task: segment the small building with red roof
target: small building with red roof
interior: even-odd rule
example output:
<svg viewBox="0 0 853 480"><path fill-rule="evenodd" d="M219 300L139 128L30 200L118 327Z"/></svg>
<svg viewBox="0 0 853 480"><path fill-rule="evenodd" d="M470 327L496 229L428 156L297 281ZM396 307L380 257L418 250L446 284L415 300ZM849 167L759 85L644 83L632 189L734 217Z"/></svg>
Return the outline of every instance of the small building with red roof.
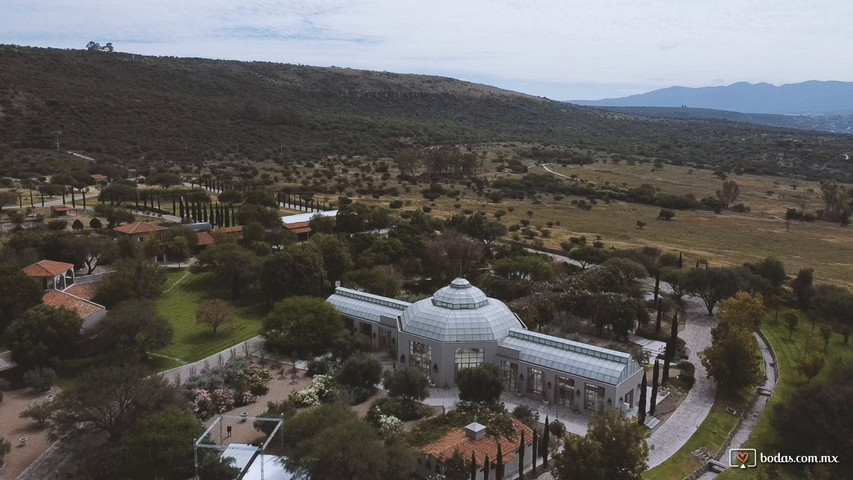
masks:
<svg viewBox="0 0 853 480"><path fill-rule="evenodd" d="M63 307L74 311L83 321L82 329L85 330L93 327L99 323L105 316L107 311L105 307L89 300L72 294L67 291L49 290L44 295L42 299L44 304L53 307Z"/></svg>
<svg viewBox="0 0 853 480"><path fill-rule="evenodd" d="M145 222L134 222L129 224L118 226L113 229L114 232L120 234L130 236L133 241L140 243L146 238L151 235L159 235L167 230L165 227L160 226Z"/></svg>
<svg viewBox="0 0 853 480"><path fill-rule="evenodd" d="M24 268L23 271L26 275L38 281L44 290L64 290L74 283L74 266L70 263L47 260L42 260Z"/></svg>
<svg viewBox="0 0 853 480"><path fill-rule="evenodd" d="M419 473L425 476L433 474L443 474L445 463L454 456L455 452L459 452L466 461L470 461L473 454L477 463L477 480L496 480L497 454L499 441L504 467L504 478L509 477L515 478L519 469L519 459L518 452L524 436L524 468L528 469L532 461L532 449L533 431L519 420L512 418L516 433L511 437L501 436L497 438L486 434L487 427L476 422L470 424L463 428L458 428L449 432L442 438L420 449L420 455L417 460ZM485 458L489 458L490 472L488 479L484 478Z"/></svg>
<svg viewBox="0 0 853 480"><path fill-rule="evenodd" d="M52 217L59 217L63 216L76 215L75 210L73 207L66 205L54 205L50 207Z"/></svg>

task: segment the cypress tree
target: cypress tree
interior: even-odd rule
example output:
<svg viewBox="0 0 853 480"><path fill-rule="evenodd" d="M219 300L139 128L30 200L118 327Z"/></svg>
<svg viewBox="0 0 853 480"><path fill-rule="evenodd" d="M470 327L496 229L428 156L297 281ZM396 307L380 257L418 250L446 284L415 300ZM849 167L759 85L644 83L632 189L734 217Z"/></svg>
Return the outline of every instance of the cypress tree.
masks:
<svg viewBox="0 0 853 480"><path fill-rule="evenodd" d="M540 449L541 455L543 459L543 465L546 469L548 465L549 444L550 440L550 432L549 428L550 424L549 420L549 416L546 415L545 428L544 433L543 431L542 445Z"/></svg>
<svg viewBox="0 0 853 480"><path fill-rule="evenodd" d="M657 395L659 384L659 361L656 357L654 366L653 377L653 383L652 388L651 399L649 407L649 415L655 415Z"/></svg>
<svg viewBox="0 0 853 480"><path fill-rule="evenodd" d="M657 311L655 327L655 333L656 335L660 333L662 316L662 299L658 299L656 298L657 307Z"/></svg>
<svg viewBox="0 0 853 480"><path fill-rule="evenodd" d="M660 276L660 268L657 268L655 274L654 298L654 301L657 302L659 298Z"/></svg>
<svg viewBox="0 0 853 480"><path fill-rule="evenodd" d="M470 480L476 480L477 466L475 453L472 449L472 453L470 465Z"/></svg>
<svg viewBox="0 0 853 480"><path fill-rule="evenodd" d="M678 268L681 269L683 268L683 257L682 252L679 252Z"/></svg>
<svg viewBox="0 0 853 480"><path fill-rule="evenodd" d="M86 193L85 191L81 191L82 201L84 211L87 208L86 203Z"/></svg>
<svg viewBox="0 0 853 480"><path fill-rule="evenodd" d="M74 189L72 187L71 192L71 197L72 207L75 208L76 208L76 202Z"/></svg>
<svg viewBox="0 0 853 480"><path fill-rule="evenodd" d="M176 207L175 196L173 195L171 196L172 204L172 215L175 216L176 214Z"/></svg>
<svg viewBox="0 0 853 480"><path fill-rule="evenodd" d="M670 363L670 359L669 355L665 355L665 357L662 375L661 382L661 386L665 386L668 380L669 376Z"/></svg>
<svg viewBox="0 0 853 480"><path fill-rule="evenodd" d="M496 468L496 480L503 480L504 476L504 470L503 457L500 436L498 436L497 456L496 461L497 461Z"/></svg>
<svg viewBox="0 0 853 480"><path fill-rule="evenodd" d="M484 465L483 471L484 473L484 480L488 480L490 475L490 460L488 456L489 455L486 455Z"/></svg>
<svg viewBox="0 0 853 480"><path fill-rule="evenodd" d="M638 404L638 424L643 425L645 420L646 414L646 398L647 382L645 372L643 374L641 384L641 389Z"/></svg>
<svg viewBox="0 0 853 480"><path fill-rule="evenodd" d="M535 472L537 460L539 453L538 454L539 441L538 434L535 428L533 429L532 452L532 471Z"/></svg>
<svg viewBox="0 0 853 480"><path fill-rule="evenodd" d="M525 441L525 436L523 430L521 436L521 441L518 452L519 464L519 473L518 480L523 480L524 467Z"/></svg>
<svg viewBox="0 0 853 480"><path fill-rule="evenodd" d="M31 208L34 208L34 206L32 190L29 190L29 192Z"/></svg>

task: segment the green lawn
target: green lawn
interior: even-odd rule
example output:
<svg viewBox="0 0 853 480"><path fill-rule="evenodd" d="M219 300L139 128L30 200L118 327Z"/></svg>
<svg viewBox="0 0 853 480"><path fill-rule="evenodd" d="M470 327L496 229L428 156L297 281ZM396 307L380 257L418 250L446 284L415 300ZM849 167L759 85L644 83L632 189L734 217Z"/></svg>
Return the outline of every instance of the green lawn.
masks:
<svg viewBox="0 0 853 480"><path fill-rule="evenodd" d="M806 379L794 370L794 365L802 354L802 341L805 336L812 333L819 338L819 348L823 347L823 341L819 337L821 322L817 322L813 333L811 324L804 315L800 315L798 332L797 330L789 340L790 333L783 321L783 311L780 312L778 325L772 322L773 314L769 315L761 328L772 345L777 355L780 371L780 378L773 396L745 446L747 448L754 448L759 452L769 453L775 450L776 436L772 420L772 412L774 404L787 402L797 389L806 384ZM812 382L825 381L829 374L832 362L839 358L845 362L853 361L853 346L842 344L843 337L835 332L830 342L827 352L827 365ZM782 468L783 478L790 479L802 478L802 471L798 468ZM738 478L738 474L728 471L719 478Z"/></svg>
<svg viewBox="0 0 853 480"><path fill-rule="evenodd" d="M738 417L725 412L726 407L731 405L740 410L747 406L753 389L748 388L736 393L719 391L711 410L708 415L694 435L689 439L687 443L665 462L643 474L643 480L653 480L680 479L689 475L702 465L701 460L691 453L699 448L704 448L713 455L722 447L731 431L737 423Z"/></svg>
<svg viewBox="0 0 853 480"><path fill-rule="evenodd" d="M163 296L157 301L158 311L170 322L174 329L174 336L172 344L158 351L159 354L187 362L197 361L237 344L259 334L265 309L258 293L247 288L240 300L234 303L238 316L236 322L231 326L220 327L215 337L209 328L196 324L195 311L198 305L208 299L221 298L229 299L228 294L218 285L214 276L210 273L194 274L185 269L173 271L168 274ZM165 370L179 364L161 357L155 359Z"/></svg>

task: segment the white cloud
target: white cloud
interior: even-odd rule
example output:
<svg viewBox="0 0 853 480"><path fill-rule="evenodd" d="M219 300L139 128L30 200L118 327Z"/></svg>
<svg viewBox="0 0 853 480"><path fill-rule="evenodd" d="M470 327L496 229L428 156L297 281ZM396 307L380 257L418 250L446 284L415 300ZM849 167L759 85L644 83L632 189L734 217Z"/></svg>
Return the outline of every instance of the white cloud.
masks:
<svg viewBox="0 0 853 480"><path fill-rule="evenodd" d="M849 19L853 17L853 3L842 0L793 1L789 0L502 0L434 1L386 0L283 0L187 0L113 1L1 0L5 19L0 30L0 42L35 45L82 48L87 41L112 42L119 50L166 55L263 60L489 78L499 85L528 85L532 94L546 94L560 98L578 98L569 91L560 96L557 85L597 84L662 86L675 85L697 86L746 80L785 83L814 79L853 80L853 72L845 54L853 49L853 35L849 34Z"/></svg>

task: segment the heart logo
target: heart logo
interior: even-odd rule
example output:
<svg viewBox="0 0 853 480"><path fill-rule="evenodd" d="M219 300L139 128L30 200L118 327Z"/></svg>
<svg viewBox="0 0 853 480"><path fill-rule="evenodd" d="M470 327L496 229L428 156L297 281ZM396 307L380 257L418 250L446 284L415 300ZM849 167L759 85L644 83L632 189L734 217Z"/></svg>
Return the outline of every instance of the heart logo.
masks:
<svg viewBox="0 0 853 480"><path fill-rule="evenodd" d="M745 464L747 461L749 456L749 452L737 452L736 454L737 460L741 463Z"/></svg>

